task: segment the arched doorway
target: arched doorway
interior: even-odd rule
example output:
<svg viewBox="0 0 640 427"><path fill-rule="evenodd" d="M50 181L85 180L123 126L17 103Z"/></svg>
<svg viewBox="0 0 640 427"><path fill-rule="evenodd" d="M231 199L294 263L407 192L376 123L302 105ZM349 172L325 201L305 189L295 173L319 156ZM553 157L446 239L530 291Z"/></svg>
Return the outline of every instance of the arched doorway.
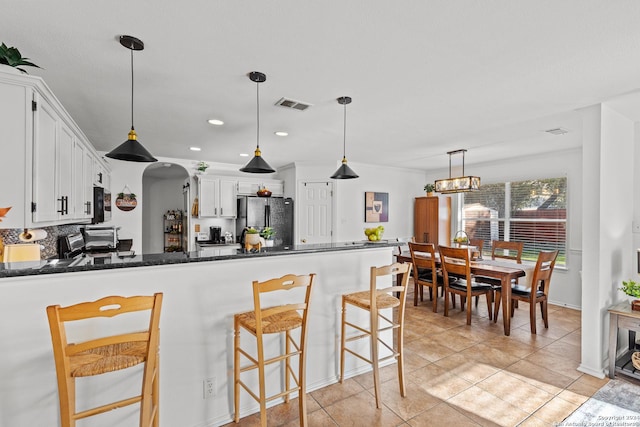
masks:
<svg viewBox="0 0 640 427"><path fill-rule="evenodd" d="M159 253L163 252L166 245L165 236L166 227L164 221L164 215L169 211L182 211L188 219L188 214L185 210L185 203L183 193L183 186L189 177L189 173L182 165L166 162L160 162L149 165L144 171L142 179L143 186L142 221L142 253L146 254ZM188 233L190 227L184 227L183 233ZM171 236L176 239L180 236ZM188 237L186 241L190 241Z"/></svg>

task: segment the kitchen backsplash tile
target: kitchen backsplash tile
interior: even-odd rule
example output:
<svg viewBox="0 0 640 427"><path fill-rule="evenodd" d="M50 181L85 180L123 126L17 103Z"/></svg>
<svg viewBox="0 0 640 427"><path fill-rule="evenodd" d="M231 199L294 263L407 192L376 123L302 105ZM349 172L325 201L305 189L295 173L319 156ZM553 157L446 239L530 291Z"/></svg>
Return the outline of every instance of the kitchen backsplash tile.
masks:
<svg viewBox="0 0 640 427"><path fill-rule="evenodd" d="M59 258L58 251L58 237L79 232L82 225L76 224L66 225L46 227L38 228L47 232L47 237L44 239L36 242L45 248L41 251L41 259ZM21 243L18 236L25 230L21 228L15 229L0 229L0 236L3 240L4 244L12 244Z"/></svg>

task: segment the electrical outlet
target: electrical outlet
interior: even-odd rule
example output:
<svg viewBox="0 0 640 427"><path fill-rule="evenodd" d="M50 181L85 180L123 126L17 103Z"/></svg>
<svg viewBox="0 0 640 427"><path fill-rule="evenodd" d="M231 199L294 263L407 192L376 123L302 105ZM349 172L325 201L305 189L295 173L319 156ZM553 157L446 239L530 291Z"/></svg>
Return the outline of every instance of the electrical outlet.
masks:
<svg viewBox="0 0 640 427"><path fill-rule="evenodd" d="M216 384L215 377L211 378L207 378L203 380L203 399L209 399L214 397L215 393Z"/></svg>

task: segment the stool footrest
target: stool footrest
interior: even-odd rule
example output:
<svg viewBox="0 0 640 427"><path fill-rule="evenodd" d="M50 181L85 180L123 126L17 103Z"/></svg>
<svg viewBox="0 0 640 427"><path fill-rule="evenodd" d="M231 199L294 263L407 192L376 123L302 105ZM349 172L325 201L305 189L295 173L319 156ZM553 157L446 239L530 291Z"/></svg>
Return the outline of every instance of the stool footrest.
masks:
<svg viewBox="0 0 640 427"><path fill-rule="evenodd" d="M125 399L115 402L97 407L77 413L73 416L75 420L76 419L80 419L99 414L115 409L137 403L142 400L142 396L137 396L131 398Z"/></svg>

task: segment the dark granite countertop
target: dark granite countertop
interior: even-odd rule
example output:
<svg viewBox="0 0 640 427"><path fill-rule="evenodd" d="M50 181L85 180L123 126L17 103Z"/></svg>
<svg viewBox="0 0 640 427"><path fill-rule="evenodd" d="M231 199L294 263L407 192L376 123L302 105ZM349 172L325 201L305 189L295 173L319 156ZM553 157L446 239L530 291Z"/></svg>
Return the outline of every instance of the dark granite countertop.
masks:
<svg viewBox="0 0 640 427"><path fill-rule="evenodd" d="M204 249L199 251L150 254L113 253L98 255L86 255L70 259L54 259L30 262L0 263L0 278L74 272L161 265L240 259L275 256L303 254L388 247L394 247L399 244L394 240L384 241L374 242L361 241L324 244L297 245L284 247L271 247L263 248L258 252L247 252L242 249L237 249L234 254L214 255L213 251Z"/></svg>

